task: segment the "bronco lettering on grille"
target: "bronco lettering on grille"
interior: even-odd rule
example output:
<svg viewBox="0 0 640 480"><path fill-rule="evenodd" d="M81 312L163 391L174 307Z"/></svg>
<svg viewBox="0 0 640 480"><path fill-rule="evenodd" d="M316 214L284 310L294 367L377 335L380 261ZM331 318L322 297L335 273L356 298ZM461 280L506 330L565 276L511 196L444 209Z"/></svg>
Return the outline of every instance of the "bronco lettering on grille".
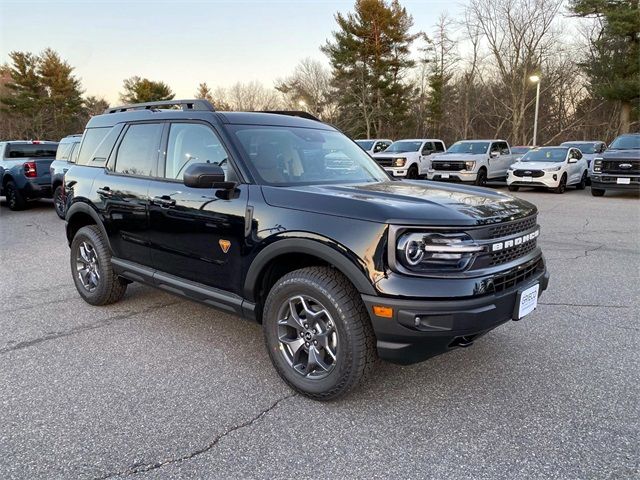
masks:
<svg viewBox="0 0 640 480"><path fill-rule="evenodd" d="M497 242L492 244L491 249L492 252L500 251L501 250L514 247L533 240L539 236L539 230L534 231L534 232L501 242Z"/></svg>

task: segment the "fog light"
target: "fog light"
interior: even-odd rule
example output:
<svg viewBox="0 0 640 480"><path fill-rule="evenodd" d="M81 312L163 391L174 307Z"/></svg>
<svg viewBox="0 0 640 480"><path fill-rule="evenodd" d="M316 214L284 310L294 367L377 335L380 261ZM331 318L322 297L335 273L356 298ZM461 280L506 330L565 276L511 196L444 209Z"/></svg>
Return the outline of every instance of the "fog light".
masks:
<svg viewBox="0 0 640 480"><path fill-rule="evenodd" d="M555 174L554 173L553 178L554 181L557 180L557 175Z"/></svg>
<svg viewBox="0 0 640 480"><path fill-rule="evenodd" d="M380 317L387 318L393 318L393 309L394 308L386 306L377 305L373 306L373 311L375 315Z"/></svg>

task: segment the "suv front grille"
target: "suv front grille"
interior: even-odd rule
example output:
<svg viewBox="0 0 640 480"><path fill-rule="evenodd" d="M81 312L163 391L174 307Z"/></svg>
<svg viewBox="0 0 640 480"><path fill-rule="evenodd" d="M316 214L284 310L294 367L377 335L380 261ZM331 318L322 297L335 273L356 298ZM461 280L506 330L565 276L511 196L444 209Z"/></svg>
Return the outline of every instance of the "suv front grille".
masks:
<svg viewBox="0 0 640 480"><path fill-rule="evenodd" d="M640 161L634 160L606 160L602 162L602 173L619 174L640 174ZM621 167L621 165L631 165L630 168Z"/></svg>
<svg viewBox="0 0 640 480"><path fill-rule="evenodd" d="M379 158L381 157L376 157L375 160L380 166L386 167L390 167L392 164L393 158L389 157L385 157Z"/></svg>
<svg viewBox="0 0 640 480"><path fill-rule="evenodd" d="M512 248L493 253L491 256L490 266L494 266L504 264L521 257L526 255L531 252L536 248L537 244L537 240L534 240L524 243Z"/></svg>
<svg viewBox="0 0 640 480"><path fill-rule="evenodd" d="M537 223L537 215L533 215L524 219L496 225L489 228L487 238L492 239L504 237L527 231L535 227Z"/></svg>
<svg viewBox="0 0 640 480"><path fill-rule="evenodd" d="M535 274L544 269L544 263L541 257L527 264L519 266L504 273L495 276L492 280L493 288L493 292L498 293L514 287L533 277Z"/></svg>
<svg viewBox="0 0 640 480"><path fill-rule="evenodd" d="M544 176L544 172L540 170L526 170L518 169L513 172L514 176L521 177L530 176L528 177L538 178Z"/></svg>
<svg viewBox="0 0 640 480"><path fill-rule="evenodd" d="M432 167L434 170L445 171L458 171L465 170L466 166L465 167L465 162L461 161L435 161L432 163Z"/></svg>

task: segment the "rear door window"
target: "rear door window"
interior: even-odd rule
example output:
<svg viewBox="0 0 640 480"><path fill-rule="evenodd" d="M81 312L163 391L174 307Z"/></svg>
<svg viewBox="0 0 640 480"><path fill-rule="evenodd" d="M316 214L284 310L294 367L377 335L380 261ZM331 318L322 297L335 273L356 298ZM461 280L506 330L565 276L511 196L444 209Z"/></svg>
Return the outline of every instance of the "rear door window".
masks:
<svg viewBox="0 0 640 480"><path fill-rule="evenodd" d="M159 123L148 123L146 124L133 124L128 127L121 142L118 147L116 155L114 171L122 174L136 176L156 176L157 164L160 142L163 128L163 124Z"/></svg>
<svg viewBox="0 0 640 480"><path fill-rule="evenodd" d="M445 151L444 144L441 142L434 142L435 147L435 151L438 152L443 152Z"/></svg>

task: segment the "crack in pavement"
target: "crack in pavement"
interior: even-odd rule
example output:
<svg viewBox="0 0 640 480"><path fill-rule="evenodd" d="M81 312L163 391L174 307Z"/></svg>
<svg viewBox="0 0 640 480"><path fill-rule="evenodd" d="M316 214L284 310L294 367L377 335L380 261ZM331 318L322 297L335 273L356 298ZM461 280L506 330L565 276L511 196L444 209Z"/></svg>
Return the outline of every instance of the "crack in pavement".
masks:
<svg viewBox="0 0 640 480"><path fill-rule="evenodd" d="M210 451L222 440L227 436L239 430L249 427L273 410L282 402L299 394L292 393L278 399L269 406L248 420L232 427L219 434L210 442L206 445L191 452L181 456L147 464L135 464L123 470L106 474L95 478L95 480L105 480L111 478L129 476L147 472L161 468L165 466L183 462Z"/></svg>
<svg viewBox="0 0 640 480"><path fill-rule="evenodd" d="M67 301L77 299L81 298L77 294L72 296L63 298L56 300L52 300L44 302L36 303L32 303L29 305L12 309L4 310L3 313L11 313L28 310L44 306L67 302Z"/></svg>
<svg viewBox="0 0 640 480"><path fill-rule="evenodd" d="M34 226L37 230L45 234L46 236L51 237L52 235L47 231L39 224L35 222L30 223L32 224L27 224L24 226L29 227Z"/></svg>
<svg viewBox="0 0 640 480"><path fill-rule="evenodd" d="M167 303L153 305L147 308L137 311L132 311L104 319L93 323L80 325L64 331L54 332L49 332L42 336L31 340L22 341L10 346L0 348L0 355L34 346L48 341L66 337L80 333L111 325L116 321L125 320L132 317L181 303L181 300Z"/></svg>

